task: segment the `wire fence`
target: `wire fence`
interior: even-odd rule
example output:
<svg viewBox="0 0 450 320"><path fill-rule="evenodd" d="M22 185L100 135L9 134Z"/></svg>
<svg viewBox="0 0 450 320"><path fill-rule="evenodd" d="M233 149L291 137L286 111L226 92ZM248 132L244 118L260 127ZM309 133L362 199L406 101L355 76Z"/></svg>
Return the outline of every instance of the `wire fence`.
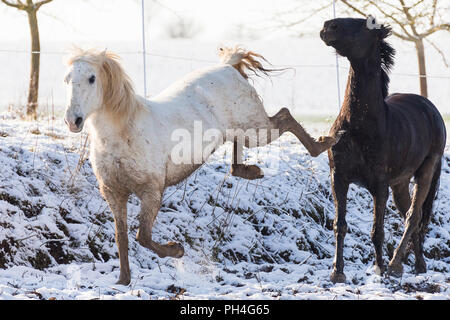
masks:
<svg viewBox="0 0 450 320"><path fill-rule="evenodd" d="M159 53L139 51L115 51L116 54L123 55L140 55L145 54L146 56L162 58L168 59L203 63L212 64L218 64L218 60L211 60L192 57L169 55ZM32 54L65 55L69 55L72 53L69 51L40 51L0 49L0 53ZM329 63L330 64L285 64L277 65L277 67L284 68L335 68L337 65ZM433 79L450 79L450 75L440 75L432 74L420 75L416 73L408 73L394 72L390 74L397 76L414 77L421 77ZM347 70L348 68L344 66L337 66L341 70Z"/></svg>
<svg viewBox="0 0 450 320"><path fill-rule="evenodd" d="M276 89L265 84L256 83L268 105L288 105L292 108L300 107L304 109L299 113L321 110L327 113L333 113L337 109L328 107L337 104L340 109L342 91L341 82L345 80L347 72L340 72L343 70L347 71L349 66L347 61L340 61L340 57L335 52L335 63L330 59L314 60L319 63L296 63L297 56L290 60L291 64L286 63L287 58L282 64L276 63L276 67L294 70L294 77L287 79L281 79ZM181 76L186 71L192 70L205 65L218 65L218 59L205 59L201 57L203 51L199 50L188 52L185 47L175 52L169 46L157 52L152 45L152 50L147 50L145 11L144 0L141 3L142 23L142 39L141 50L114 50L115 53L121 55L134 65L128 65L132 70L135 79L142 82L143 96L147 98L158 92L170 83L168 77L172 82L175 77ZM404 68L399 72L392 72L390 75L409 78L396 82L401 84L401 88L410 91L414 91L413 79L428 78L436 88L441 85L436 81L445 80L450 80L450 74L436 74L432 72L425 75L412 72L409 72L409 68ZM56 100L61 105L63 88L56 81L55 72L62 72L53 65L44 80L47 93L43 95ZM13 99L20 102L24 95L23 91L26 86L22 81L12 81L8 83L2 82L7 85L0 89L2 96L2 104ZM45 56L57 55L68 56L72 53L69 49L35 51L17 48L0 48L0 54L11 55L32 55L37 54ZM14 67L9 66L9 74L12 78L19 74L16 69L21 68L21 74L25 74L22 62L12 63ZM438 97L438 102L448 102L449 95L439 88ZM179 64L175 63L161 67L157 64L164 64L164 59L183 62ZM332 16L336 18L336 1L332 0L333 4ZM336 83L332 85L333 70L335 70ZM284 52L274 52L277 57L285 56ZM310 68L320 69L316 72L309 71ZM15 94L16 98L5 98L5 94L10 97ZM336 88L337 94L332 93L333 86ZM155 76L151 76L148 70L152 70ZM142 57L140 62L138 57L136 60L133 56ZM43 60L53 60L49 56ZM164 51L174 53L176 54L168 54ZM329 61L329 63L320 63L323 61ZM13 61L20 57L13 57ZM7 56L6 61L11 61ZM305 53L304 57L309 55ZM53 72L53 76L49 73Z"/></svg>
<svg viewBox="0 0 450 320"><path fill-rule="evenodd" d="M252 44L250 48L268 57L274 68L287 69L287 71L274 74L271 78L252 77L252 84L260 95L268 114L274 114L282 107L288 107L296 118L302 121L310 121L311 125L321 130L320 121L326 121L339 113L340 108L338 90L342 98L345 93L345 86L337 88L336 75L338 69L341 84L345 84L348 74L349 64L346 59L339 57L339 65L336 70L334 53L324 50L316 54L319 43L314 39L300 39L294 42L276 41L277 46L264 42ZM119 42L108 44L109 49L122 57L123 66L132 80L137 93L149 99L158 95L177 80L192 72L220 64L214 52L217 45L211 41L199 42L193 46L191 42L155 41L145 53L136 42L123 44ZM29 72L29 66L32 54L41 54L41 71L39 93L40 113L45 114L50 108L59 114L62 113L67 101L66 89L63 82L64 75L67 71L64 62L73 52L70 48L70 44L55 43L40 51L32 51L27 48L13 46L0 48L0 63L3 67L0 82L0 112L11 110L15 112L24 109L27 103ZM400 57L398 64L391 74L390 92L419 92L419 76L415 71L414 51L404 51L405 56ZM443 114L450 114L450 92L446 89L450 84L450 74L444 74L447 70L439 68L439 64L430 60L428 82L430 98ZM142 58L144 54L148 62L144 68ZM99 48L105 48L104 42ZM147 79L143 78L146 73Z"/></svg>

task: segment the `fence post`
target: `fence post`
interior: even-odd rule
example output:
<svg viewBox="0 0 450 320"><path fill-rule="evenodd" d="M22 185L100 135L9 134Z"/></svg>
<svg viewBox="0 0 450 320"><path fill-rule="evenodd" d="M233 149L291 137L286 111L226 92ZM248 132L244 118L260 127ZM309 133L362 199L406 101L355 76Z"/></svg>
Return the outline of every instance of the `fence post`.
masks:
<svg viewBox="0 0 450 320"><path fill-rule="evenodd" d="M341 96L340 85L339 66L339 57L337 51L336 53L336 73L337 81L338 99L338 109L340 112L341 104ZM335 20L337 16L336 13L336 0L333 0L333 14Z"/></svg>
<svg viewBox="0 0 450 320"><path fill-rule="evenodd" d="M146 64L146 42L145 23L145 7L144 0L141 0L141 4L142 4L141 8L142 14L142 31L143 59L143 63L144 81L144 98L147 99L147 83Z"/></svg>

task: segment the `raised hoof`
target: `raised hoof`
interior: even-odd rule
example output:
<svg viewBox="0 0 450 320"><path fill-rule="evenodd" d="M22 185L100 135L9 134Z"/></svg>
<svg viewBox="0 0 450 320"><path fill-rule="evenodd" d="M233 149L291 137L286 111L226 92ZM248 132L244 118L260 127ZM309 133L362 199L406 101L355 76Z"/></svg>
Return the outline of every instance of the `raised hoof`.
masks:
<svg viewBox="0 0 450 320"><path fill-rule="evenodd" d="M331 282L335 283L333 284L340 283L345 283L346 281L346 277L344 273L339 273L333 272L330 277Z"/></svg>
<svg viewBox="0 0 450 320"><path fill-rule="evenodd" d="M403 273L403 267L401 263L395 264L390 263L388 267L388 273L387 271L388 276L396 277L397 278L401 278Z"/></svg>
<svg viewBox="0 0 450 320"><path fill-rule="evenodd" d="M180 258L184 256L184 248L181 244L173 242L169 242L167 245L170 247L173 253L172 257L176 258Z"/></svg>
<svg viewBox="0 0 450 320"><path fill-rule="evenodd" d="M233 176L242 178L248 180L254 180L261 179L265 176L264 175L262 171L258 166L254 165L245 165L242 164L238 165L233 165L232 168L231 173Z"/></svg>
<svg viewBox="0 0 450 320"><path fill-rule="evenodd" d="M180 258L184 256L184 248L181 244L174 242L170 242L163 246L163 248L164 248L162 252L157 252L158 256L161 258L169 257L176 258Z"/></svg>
<svg viewBox="0 0 450 320"><path fill-rule="evenodd" d="M318 140L321 144L320 150L319 152L323 150L323 151L327 150L333 146L337 143L337 141L334 137L326 136L320 136Z"/></svg>

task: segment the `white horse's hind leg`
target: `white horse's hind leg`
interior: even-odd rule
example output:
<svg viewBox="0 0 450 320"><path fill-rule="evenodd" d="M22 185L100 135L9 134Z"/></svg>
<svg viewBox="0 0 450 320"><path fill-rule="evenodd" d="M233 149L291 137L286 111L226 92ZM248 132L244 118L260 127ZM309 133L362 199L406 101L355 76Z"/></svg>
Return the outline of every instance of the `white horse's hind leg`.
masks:
<svg viewBox="0 0 450 320"><path fill-rule="evenodd" d="M294 119L287 108L283 108L274 117L267 117L267 126L264 128L256 128L257 139L256 140L256 146L261 147L271 143L284 133L289 132L293 133L305 147L311 155L311 156L316 157L331 147L338 142L339 137L322 136L317 141L307 133L305 129ZM249 180L260 179L264 177L262 170L258 167L254 165L248 165L242 164L243 146L235 139L233 147L232 164L232 168L231 172L233 176L244 178ZM252 147L249 142L249 139L245 139L245 147ZM261 132L264 132L265 136L262 140L260 136ZM262 131L259 129L266 129Z"/></svg>
<svg viewBox="0 0 450 320"><path fill-rule="evenodd" d="M242 164L243 152L243 145L236 140L233 143L232 163L231 170L231 174L234 176L243 178L249 180L253 180L260 179L264 177L262 170L258 166L254 165L248 165Z"/></svg>
<svg viewBox="0 0 450 320"><path fill-rule="evenodd" d="M136 237L139 243L143 246L155 252L161 258L168 257L181 258L184 254L184 248L179 243L169 242L168 244L164 245L157 243L152 240L152 231L153 225L161 205L162 196L163 192L163 188L157 188L152 185L148 186L145 186L145 192L138 195L141 200L141 209L139 218L140 224L138 232Z"/></svg>
<svg viewBox="0 0 450 320"><path fill-rule="evenodd" d="M309 152L311 156L316 157L331 147L339 141L339 137L322 136L316 140L312 137L307 132L292 116L287 108L282 108L276 115L270 118L270 122L274 129L278 129L280 135L286 132L291 132L296 136Z"/></svg>

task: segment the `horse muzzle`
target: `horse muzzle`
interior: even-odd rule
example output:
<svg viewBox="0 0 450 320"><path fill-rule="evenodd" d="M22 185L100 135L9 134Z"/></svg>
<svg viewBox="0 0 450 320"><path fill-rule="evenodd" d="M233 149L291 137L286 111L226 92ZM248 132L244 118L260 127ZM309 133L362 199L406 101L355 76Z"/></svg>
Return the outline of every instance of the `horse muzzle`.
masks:
<svg viewBox="0 0 450 320"><path fill-rule="evenodd" d="M67 116L64 120L70 131L74 133L80 133L82 130L84 125L84 121L83 117L76 117L73 119L68 119L68 117Z"/></svg>
<svg viewBox="0 0 450 320"><path fill-rule="evenodd" d="M327 46L333 46L336 42L337 38L336 36L336 32L331 30L328 30L324 28L320 33L320 38L324 41Z"/></svg>
<svg viewBox="0 0 450 320"><path fill-rule="evenodd" d="M326 21L323 28L320 33L320 38L324 41L327 46L332 46L334 45L337 39L338 23L333 20L329 20L331 21Z"/></svg>

